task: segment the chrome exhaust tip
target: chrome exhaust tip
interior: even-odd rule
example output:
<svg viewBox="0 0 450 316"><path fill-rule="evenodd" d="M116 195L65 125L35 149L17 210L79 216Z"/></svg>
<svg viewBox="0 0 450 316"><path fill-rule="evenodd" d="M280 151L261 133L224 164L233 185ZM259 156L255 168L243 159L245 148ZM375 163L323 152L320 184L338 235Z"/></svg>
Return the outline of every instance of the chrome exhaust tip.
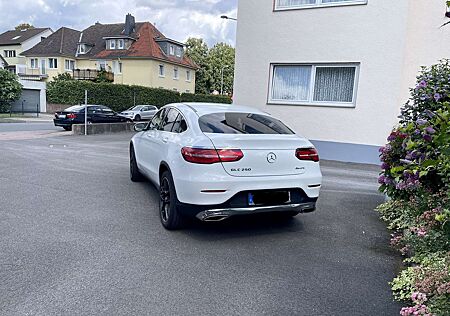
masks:
<svg viewBox="0 0 450 316"><path fill-rule="evenodd" d="M207 222L219 222L224 220L228 218L230 216L220 215L209 215L211 216L206 216L206 217L202 219L202 221Z"/></svg>
<svg viewBox="0 0 450 316"><path fill-rule="evenodd" d="M217 222L222 221L230 217L230 215L220 211L216 210L208 210L206 211L201 212L195 216L201 221L204 222Z"/></svg>

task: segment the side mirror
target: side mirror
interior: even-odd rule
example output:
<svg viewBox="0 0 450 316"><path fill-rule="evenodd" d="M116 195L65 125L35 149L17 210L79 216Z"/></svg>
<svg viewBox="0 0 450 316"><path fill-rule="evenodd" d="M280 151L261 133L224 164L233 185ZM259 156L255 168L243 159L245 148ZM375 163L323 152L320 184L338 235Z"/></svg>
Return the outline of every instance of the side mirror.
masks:
<svg viewBox="0 0 450 316"><path fill-rule="evenodd" d="M135 132L141 132L145 130L148 123L138 123L136 124L135 124L133 128Z"/></svg>

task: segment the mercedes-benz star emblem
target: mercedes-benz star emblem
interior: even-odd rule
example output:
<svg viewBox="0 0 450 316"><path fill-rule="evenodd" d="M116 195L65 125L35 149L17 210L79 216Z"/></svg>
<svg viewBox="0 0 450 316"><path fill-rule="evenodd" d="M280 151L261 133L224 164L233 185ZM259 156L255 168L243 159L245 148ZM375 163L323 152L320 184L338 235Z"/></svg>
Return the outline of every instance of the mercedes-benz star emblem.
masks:
<svg viewBox="0 0 450 316"><path fill-rule="evenodd" d="M277 157L275 153L272 152L268 154L267 157L267 161L270 163L275 163L277 159Z"/></svg>

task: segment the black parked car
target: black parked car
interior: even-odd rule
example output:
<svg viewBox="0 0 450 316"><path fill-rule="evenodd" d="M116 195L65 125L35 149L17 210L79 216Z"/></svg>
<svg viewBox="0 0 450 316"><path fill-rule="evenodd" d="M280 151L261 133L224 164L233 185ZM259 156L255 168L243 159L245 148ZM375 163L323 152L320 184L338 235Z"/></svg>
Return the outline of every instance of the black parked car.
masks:
<svg viewBox="0 0 450 316"><path fill-rule="evenodd" d="M85 120L85 105L77 105L68 108L61 112L56 112L55 115L54 122L55 126L63 127L67 131L71 130L73 124L84 124ZM126 122L127 119L119 115L108 107L100 105L87 105L88 109L88 113L87 117L88 123L109 123Z"/></svg>

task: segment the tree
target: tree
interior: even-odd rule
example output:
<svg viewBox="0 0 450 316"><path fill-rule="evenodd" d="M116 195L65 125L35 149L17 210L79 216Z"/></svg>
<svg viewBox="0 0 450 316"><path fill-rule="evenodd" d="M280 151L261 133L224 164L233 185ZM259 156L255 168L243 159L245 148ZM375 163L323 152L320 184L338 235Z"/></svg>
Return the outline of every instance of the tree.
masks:
<svg viewBox="0 0 450 316"><path fill-rule="evenodd" d="M4 69L0 69L0 112L9 112L11 105L11 103L19 99L21 95L22 91L22 85L20 84L16 75Z"/></svg>
<svg viewBox="0 0 450 316"><path fill-rule="evenodd" d="M18 25L15 28L16 31L18 31L32 29L34 28L34 26L28 23L22 23Z"/></svg>
<svg viewBox="0 0 450 316"><path fill-rule="evenodd" d="M54 79L48 83L47 84L47 89L48 91L49 87L57 86L58 84L59 83L63 81L69 81L73 80L72 76L68 73L62 73L52 78Z"/></svg>
<svg viewBox="0 0 450 316"><path fill-rule="evenodd" d="M202 39L196 38L189 38L186 43L187 48L186 51L186 55L194 61L199 67L196 73L196 93L209 94L210 92L210 80L208 70L208 65L207 61L208 53L208 47L206 43Z"/></svg>
<svg viewBox="0 0 450 316"><path fill-rule="evenodd" d="M209 67L208 69L209 75L211 79L211 90L216 90L225 94L232 94L233 92L234 75L235 53L235 48L225 43L218 43L212 47L209 51L208 56L208 63ZM222 76L223 78L223 85L222 82Z"/></svg>

